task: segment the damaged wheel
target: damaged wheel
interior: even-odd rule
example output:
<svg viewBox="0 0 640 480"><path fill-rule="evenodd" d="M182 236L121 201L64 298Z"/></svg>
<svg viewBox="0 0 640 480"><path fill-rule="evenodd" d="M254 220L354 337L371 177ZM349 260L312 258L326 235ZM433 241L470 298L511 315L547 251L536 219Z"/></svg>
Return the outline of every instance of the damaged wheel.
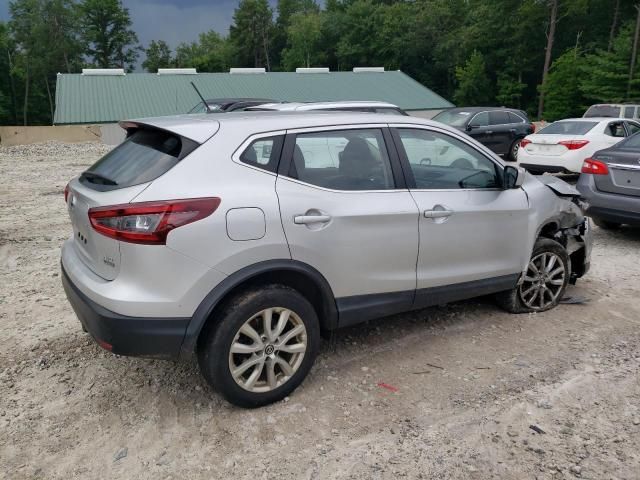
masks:
<svg viewBox="0 0 640 480"><path fill-rule="evenodd" d="M512 313L540 312L552 309L559 303L563 296L571 274L569 257L564 247L553 240L542 238L537 241L533 249L533 253L525 273L518 286L511 290L497 294L496 298L500 306Z"/></svg>

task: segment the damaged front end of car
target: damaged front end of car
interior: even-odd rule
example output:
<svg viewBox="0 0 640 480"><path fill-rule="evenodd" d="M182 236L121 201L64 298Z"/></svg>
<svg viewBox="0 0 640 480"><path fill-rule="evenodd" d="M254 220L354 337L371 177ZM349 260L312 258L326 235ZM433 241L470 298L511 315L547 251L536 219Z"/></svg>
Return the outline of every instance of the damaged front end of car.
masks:
<svg viewBox="0 0 640 480"><path fill-rule="evenodd" d="M555 210L552 222L548 223L541 231L541 235L552 239L564 246L571 260L571 268L570 283L575 284L576 280L586 274L589 270L592 245L592 232L589 218L585 214L586 208L580 198L580 194L576 188L555 176L542 176L537 179L556 195Z"/></svg>

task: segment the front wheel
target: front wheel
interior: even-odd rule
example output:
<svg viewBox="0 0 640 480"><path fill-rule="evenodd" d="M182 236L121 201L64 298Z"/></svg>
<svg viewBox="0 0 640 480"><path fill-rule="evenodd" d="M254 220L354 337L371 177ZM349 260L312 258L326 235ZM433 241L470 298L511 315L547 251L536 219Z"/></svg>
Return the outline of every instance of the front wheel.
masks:
<svg viewBox="0 0 640 480"><path fill-rule="evenodd" d="M292 392L304 379L313 365L319 346L319 322L313 306L296 290L280 285L270 285L238 295L227 303L219 317L213 320L220 323L207 332L198 350L198 358L201 371L206 380L230 402L238 406L249 408L259 407L281 400Z"/></svg>
<svg viewBox="0 0 640 480"><path fill-rule="evenodd" d="M553 308L558 305L564 294L571 275L569 257L564 247L557 242L542 237L536 241L531 258L520 284L511 290L497 294L496 298L499 305L509 312L515 313L542 312Z"/></svg>

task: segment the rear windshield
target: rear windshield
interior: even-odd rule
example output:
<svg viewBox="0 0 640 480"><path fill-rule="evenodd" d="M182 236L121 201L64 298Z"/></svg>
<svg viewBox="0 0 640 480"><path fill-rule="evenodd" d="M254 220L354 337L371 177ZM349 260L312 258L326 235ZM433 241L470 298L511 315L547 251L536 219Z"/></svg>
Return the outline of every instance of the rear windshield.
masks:
<svg viewBox="0 0 640 480"><path fill-rule="evenodd" d="M474 112L464 111L457 111L453 112L447 111L443 111L434 117L433 120L452 126L456 126L459 127L465 125L466 121L472 116Z"/></svg>
<svg viewBox="0 0 640 480"><path fill-rule="evenodd" d="M584 117L607 117L620 118L620 107L612 105L593 105L588 109L584 115Z"/></svg>
<svg viewBox="0 0 640 480"><path fill-rule="evenodd" d="M577 121L559 121L549 125L537 132L537 134L552 134L575 135L583 135L587 133L596 126L599 122Z"/></svg>
<svg viewBox="0 0 640 480"><path fill-rule="evenodd" d="M624 148L635 149L640 148L640 133L636 133L628 138L627 140L623 141L623 143L619 144L619 148Z"/></svg>
<svg viewBox="0 0 640 480"><path fill-rule="evenodd" d="M190 140L162 130L139 129L130 134L126 140L103 157L81 175L81 182L97 190L110 190L127 187L152 181L169 170L188 154L196 148L198 144Z"/></svg>

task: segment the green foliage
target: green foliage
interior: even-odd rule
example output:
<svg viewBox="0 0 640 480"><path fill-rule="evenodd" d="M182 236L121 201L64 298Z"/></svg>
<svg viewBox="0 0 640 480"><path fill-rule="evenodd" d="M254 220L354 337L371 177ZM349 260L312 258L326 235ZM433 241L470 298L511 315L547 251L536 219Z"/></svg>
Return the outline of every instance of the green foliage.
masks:
<svg viewBox="0 0 640 480"><path fill-rule="evenodd" d="M230 45L228 40L222 37L216 32L212 30L201 34L200 33L198 42L184 43L180 44L176 51L175 65L182 68L195 67L198 71L209 72L215 72L228 70L230 63Z"/></svg>
<svg viewBox="0 0 640 480"><path fill-rule="evenodd" d="M318 47L322 36L322 19L319 13L296 13L291 17L289 26L287 30L288 43L287 47L283 52L283 66L285 70L294 70L298 67L303 67L319 66L324 60L324 56Z"/></svg>
<svg viewBox="0 0 640 480"><path fill-rule="evenodd" d="M270 40L273 28L273 12L267 0L240 0L239 4L234 13L232 25L230 29L229 37L234 53L233 57L236 63L234 66L266 67L270 71L270 57L269 52Z"/></svg>
<svg viewBox="0 0 640 480"><path fill-rule="evenodd" d="M155 73L160 68L169 68L174 66L174 62L172 58L172 53L170 48L166 42L162 40L152 40L149 45L149 46L145 51L145 59L142 64L142 67L149 72Z"/></svg>
<svg viewBox="0 0 640 480"><path fill-rule="evenodd" d="M553 121L564 118L581 116L584 111L585 100L577 83L584 78L584 57L578 49L574 48L567 51L555 60L552 65L546 81L541 87L545 94L545 105L543 118L548 121Z"/></svg>
<svg viewBox="0 0 640 480"><path fill-rule="evenodd" d="M629 80L629 68L632 48L634 25L630 23L622 28L615 40L611 51L600 49L594 53L586 56L584 74L581 80L580 88L587 99L595 103L604 102L618 102L640 100L640 72L637 67L634 77L631 82L631 91L628 97L627 92Z"/></svg>
<svg viewBox="0 0 640 480"><path fill-rule="evenodd" d="M526 85L517 79L506 73L498 74L497 83L497 92L496 97L497 103L501 105L520 108L521 104L521 101Z"/></svg>
<svg viewBox="0 0 640 480"><path fill-rule="evenodd" d="M492 85L487 75L485 62L482 54L475 49L463 67L456 67L456 73L457 87L454 94L454 98L455 102L461 105L471 106L488 105L492 97L491 89Z"/></svg>
<svg viewBox="0 0 640 480"><path fill-rule="evenodd" d="M137 34L131 29L132 22L130 18L128 9L123 6L121 0L83 0L78 6L79 10L80 27L82 40L86 46L86 54L92 65L101 68L124 68L130 71L135 67L141 48L138 44Z"/></svg>

